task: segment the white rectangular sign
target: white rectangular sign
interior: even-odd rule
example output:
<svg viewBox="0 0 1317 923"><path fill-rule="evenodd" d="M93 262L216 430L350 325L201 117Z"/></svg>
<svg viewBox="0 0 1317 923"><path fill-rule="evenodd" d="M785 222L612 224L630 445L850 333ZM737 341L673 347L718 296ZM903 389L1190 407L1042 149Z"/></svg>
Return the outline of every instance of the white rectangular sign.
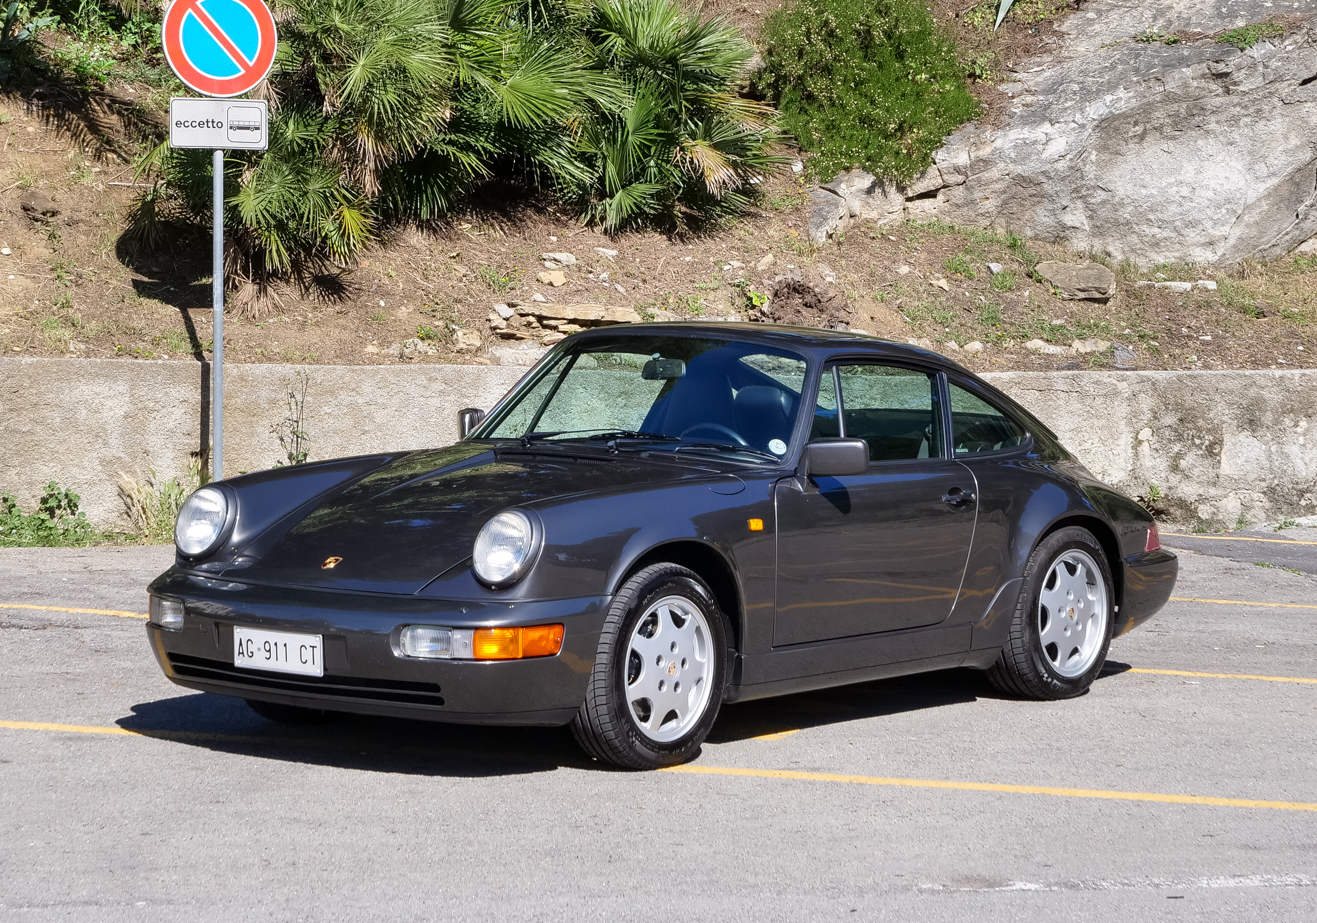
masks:
<svg viewBox="0 0 1317 923"><path fill-rule="evenodd" d="M249 100L187 98L172 98L170 102L170 147L224 150L265 150L268 146L268 107L265 101Z"/></svg>

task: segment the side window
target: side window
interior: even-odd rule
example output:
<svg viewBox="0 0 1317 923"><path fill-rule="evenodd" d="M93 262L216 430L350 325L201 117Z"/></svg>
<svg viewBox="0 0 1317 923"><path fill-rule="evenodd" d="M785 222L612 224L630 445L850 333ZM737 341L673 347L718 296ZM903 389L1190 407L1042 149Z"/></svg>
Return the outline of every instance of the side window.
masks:
<svg viewBox="0 0 1317 923"><path fill-rule="evenodd" d="M867 365L838 366L845 437L866 439L872 461L916 459L940 456L942 427L936 376L918 371L889 366Z"/></svg>
<svg viewBox="0 0 1317 923"><path fill-rule="evenodd" d="M1026 439L1026 433L1020 426L1000 411L973 394L951 383L949 387L954 451L957 456L999 450L1020 445Z"/></svg>

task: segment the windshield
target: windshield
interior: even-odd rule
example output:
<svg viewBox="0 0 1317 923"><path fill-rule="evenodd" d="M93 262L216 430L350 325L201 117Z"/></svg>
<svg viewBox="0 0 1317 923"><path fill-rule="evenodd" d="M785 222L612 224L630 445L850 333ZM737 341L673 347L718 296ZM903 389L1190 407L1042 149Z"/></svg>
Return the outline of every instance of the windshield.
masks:
<svg viewBox="0 0 1317 923"><path fill-rule="evenodd" d="M718 451L778 460L788 454L806 370L806 360L795 354L755 344L710 338L629 335L606 339L591 339L563 348L496 413L472 433L471 438L533 441L608 440L618 444L645 444L647 448L666 445L675 451Z"/></svg>

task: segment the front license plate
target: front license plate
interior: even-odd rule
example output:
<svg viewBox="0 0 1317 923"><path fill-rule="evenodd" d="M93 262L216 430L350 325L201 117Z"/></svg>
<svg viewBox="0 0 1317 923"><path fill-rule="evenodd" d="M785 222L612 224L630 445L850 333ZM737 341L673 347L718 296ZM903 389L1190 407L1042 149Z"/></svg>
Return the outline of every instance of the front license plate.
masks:
<svg viewBox="0 0 1317 923"><path fill-rule="evenodd" d="M235 644L234 661L235 667L292 673L323 677L323 653L322 636L251 629L234 626L234 637Z"/></svg>

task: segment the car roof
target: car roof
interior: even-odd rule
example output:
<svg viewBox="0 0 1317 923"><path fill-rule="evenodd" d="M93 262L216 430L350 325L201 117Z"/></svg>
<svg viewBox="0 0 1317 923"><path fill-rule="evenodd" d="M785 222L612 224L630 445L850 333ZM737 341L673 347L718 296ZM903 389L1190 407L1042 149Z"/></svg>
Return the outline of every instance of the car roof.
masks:
<svg viewBox="0 0 1317 923"><path fill-rule="evenodd" d="M798 350L837 352L853 348L878 355L914 359L973 377L973 373L944 355L916 345L847 330L836 330L747 322L679 321L630 324L592 328L575 334L573 339L592 339L599 336L672 334L682 336L707 335Z"/></svg>

